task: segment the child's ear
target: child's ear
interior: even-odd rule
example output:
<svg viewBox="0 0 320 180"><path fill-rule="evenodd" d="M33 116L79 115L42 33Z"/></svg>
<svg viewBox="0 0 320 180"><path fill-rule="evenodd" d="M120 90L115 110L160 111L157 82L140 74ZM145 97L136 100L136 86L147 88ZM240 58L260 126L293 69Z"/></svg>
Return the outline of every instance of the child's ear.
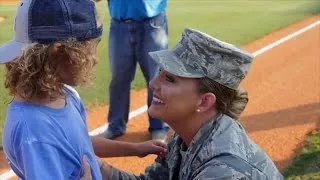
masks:
<svg viewBox="0 0 320 180"><path fill-rule="evenodd" d="M49 53L52 54L56 54L59 50L59 48L63 45L60 43L54 43L49 49Z"/></svg>

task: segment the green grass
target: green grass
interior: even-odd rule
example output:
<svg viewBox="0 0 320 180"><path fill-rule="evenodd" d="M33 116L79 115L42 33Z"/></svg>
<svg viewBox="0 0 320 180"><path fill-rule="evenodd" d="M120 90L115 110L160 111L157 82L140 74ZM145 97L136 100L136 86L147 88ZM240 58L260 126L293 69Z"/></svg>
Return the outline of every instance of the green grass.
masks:
<svg viewBox="0 0 320 180"><path fill-rule="evenodd" d="M305 146L298 155L291 166L286 170L285 169L284 176L285 176L287 180L313 180L320 179L320 132L318 132L318 133L312 136L306 141L306 145Z"/></svg>
<svg viewBox="0 0 320 180"><path fill-rule="evenodd" d="M284 1L278 0L253 1L235 0L231 1L205 0L169 0L168 10L169 26L169 46L173 47L175 43L180 39L181 33L185 27L189 27L201 30L209 34L238 45L243 45L271 32L286 26L302 19L320 12L320 3L309 0ZM95 72L95 78L93 86L78 89L87 107L105 104L108 102L108 85L110 81L107 42L109 16L107 11L107 7L105 1L98 3L98 10L104 22L104 34L98 50L100 61ZM0 5L0 16L6 16L7 20L0 24L0 45L12 38L12 24L15 12L16 6L12 5ZM0 66L0 135L2 138L2 131L5 115L6 107L10 99L6 94L3 84L3 66ZM140 70L138 70L134 81L132 85L132 89L139 89L145 87L144 79Z"/></svg>
<svg viewBox="0 0 320 180"><path fill-rule="evenodd" d="M9 5L7 6L0 5L0 16L5 16L3 17L8 18L0 24L0 45L9 40L12 38L12 30L13 22L16 6ZM2 144L2 134L5 117L6 107L7 105L10 101L10 97L8 97L7 93L4 88L4 80L3 75L4 77L4 66L0 65L0 148Z"/></svg>

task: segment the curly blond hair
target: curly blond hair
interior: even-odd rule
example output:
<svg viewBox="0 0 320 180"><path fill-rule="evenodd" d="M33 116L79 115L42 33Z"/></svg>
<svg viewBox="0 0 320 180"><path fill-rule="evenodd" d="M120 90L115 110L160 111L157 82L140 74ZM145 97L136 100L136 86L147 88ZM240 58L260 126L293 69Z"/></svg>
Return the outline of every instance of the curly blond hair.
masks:
<svg viewBox="0 0 320 180"><path fill-rule="evenodd" d="M60 97L65 96L63 88L64 84L73 85L82 85L90 81L91 73L93 66L97 63L96 52L96 47L98 43L97 39L86 41L81 42L72 40L63 42L58 42L59 46L55 49L56 43L48 44L35 44L25 49L23 55L14 61L6 65L5 85L11 95L20 97L26 101L53 101Z"/></svg>

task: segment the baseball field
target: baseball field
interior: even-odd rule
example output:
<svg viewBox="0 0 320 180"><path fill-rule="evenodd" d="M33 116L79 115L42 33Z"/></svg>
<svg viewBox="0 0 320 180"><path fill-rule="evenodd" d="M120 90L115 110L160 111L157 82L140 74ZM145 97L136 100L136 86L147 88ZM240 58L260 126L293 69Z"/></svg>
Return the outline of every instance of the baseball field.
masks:
<svg viewBox="0 0 320 180"><path fill-rule="evenodd" d="M265 150L289 179L302 178L320 179L320 136L317 132L320 126L320 2L316 0L299 0L285 1L272 0L258 1L244 1L232 0L228 1L206 0L169 0L168 11L170 48L180 39L181 33L185 27L189 27L201 30L216 37L243 47L254 54L256 58L250 73L241 86L248 90L250 99L247 109L243 114L241 120L251 138ZM110 79L107 42L109 16L105 2L98 3L99 13L104 23L104 35L99 47L99 52L100 61L96 68L93 85L86 87L78 88L79 92L87 107L89 129L93 135L102 130L98 127L105 127L105 117L107 116L108 86ZM131 119L128 125L128 134L119 139L127 141L143 141L148 139L147 124L145 83L141 72L139 70L132 85L134 90L131 96ZM0 0L0 45L9 40L13 37L13 22L16 6L16 1ZM105 160L114 166L137 173L142 172L145 167L153 161L154 155L141 159L133 157L125 158L112 158ZM12 97L8 96L3 85L4 79L4 67L0 65L0 132L1 140L6 108ZM5 162L3 155L0 151L0 179L6 179L15 178ZM307 142L306 140L309 135L313 135ZM287 169L293 161L294 165ZM296 154L300 155L295 160Z"/></svg>

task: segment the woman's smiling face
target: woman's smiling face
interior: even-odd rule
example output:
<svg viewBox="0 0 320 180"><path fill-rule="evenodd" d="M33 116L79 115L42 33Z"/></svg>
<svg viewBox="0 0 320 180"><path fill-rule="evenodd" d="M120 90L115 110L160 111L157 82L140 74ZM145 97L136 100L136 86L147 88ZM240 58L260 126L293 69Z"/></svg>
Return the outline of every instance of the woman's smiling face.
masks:
<svg viewBox="0 0 320 180"><path fill-rule="evenodd" d="M162 69L159 74L150 82L150 87L153 91L153 100L151 105L148 110L149 114L153 117L161 120L169 124L177 122L174 121L183 121L183 119L191 116L196 113L197 105L201 99L200 95L197 91L197 79L179 77L172 74Z"/></svg>

